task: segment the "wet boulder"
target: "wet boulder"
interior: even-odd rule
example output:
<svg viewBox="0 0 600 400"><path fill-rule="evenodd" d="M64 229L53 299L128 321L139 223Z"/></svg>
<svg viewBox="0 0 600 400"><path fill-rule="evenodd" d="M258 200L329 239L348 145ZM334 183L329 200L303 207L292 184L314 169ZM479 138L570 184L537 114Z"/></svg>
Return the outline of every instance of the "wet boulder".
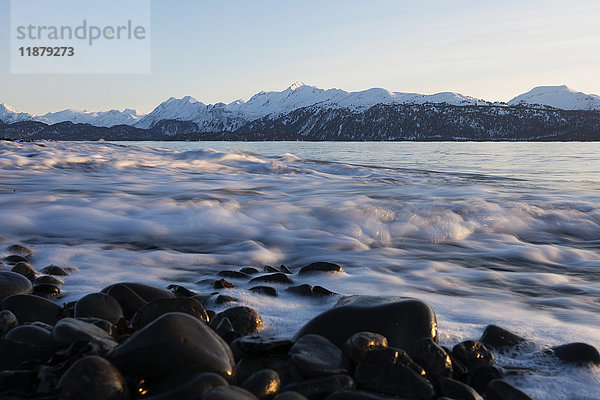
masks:
<svg viewBox="0 0 600 400"><path fill-rule="evenodd" d="M120 305L124 315L125 319L131 319L135 313L148 303L148 302L138 295L137 293L127 286L122 284L117 284L111 286L109 290L106 293L107 295L112 297L117 300Z"/></svg>
<svg viewBox="0 0 600 400"><path fill-rule="evenodd" d="M280 378L276 371L268 369L264 369L253 374L241 384L241 387L254 394L258 399L262 400L269 399L279 392L281 383Z"/></svg>
<svg viewBox="0 0 600 400"><path fill-rule="evenodd" d="M17 318L11 311L7 310L2 310L0 313L0 337L2 337L13 328L17 327L19 323Z"/></svg>
<svg viewBox="0 0 600 400"><path fill-rule="evenodd" d="M281 272L277 272L257 277L250 280L250 283L273 283L288 284L292 284L293 282L291 278L290 279L288 275Z"/></svg>
<svg viewBox="0 0 600 400"><path fill-rule="evenodd" d="M171 291L161 288L156 287L149 285L140 283L124 282L111 285L101 290L102 293L107 293L113 286L118 285L123 285L127 287L133 291L144 300L147 302L160 298L170 298L175 297Z"/></svg>
<svg viewBox="0 0 600 400"><path fill-rule="evenodd" d="M33 292L33 287L30 281L25 277L19 274L13 272L7 271L0 271L0 302L9 296L17 294L27 294Z"/></svg>
<svg viewBox="0 0 600 400"><path fill-rule="evenodd" d="M468 340L455 345L452 350L452 355L470 369L486 366L493 365L495 360L493 355L487 347L480 342L476 341Z"/></svg>
<svg viewBox="0 0 600 400"><path fill-rule="evenodd" d="M103 329L91 323L71 318L63 318L57 322L52 331L52 337L58 342L65 344L69 344L79 342L91 342L97 344L103 349L107 350L117 346L117 342Z"/></svg>
<svg viewBox="0 0 600 400"><path fill-rule="evenodd" d="M12 267L11 271L27 277L27 276L31 276L37 274L37 272L33 266L26 262L18 262Z"/></svg>
<svg viewBox="0 0 600 400"><path fill-rule="evenodd" d="M61 394L61 398L67 400L94 400L98 399L111 400L126 400L131 399L126 381L117 368L104 358L97 356L88 356L78 360L63 374L58 383L57 388Z"/></svg>
<svg viewBox="0 0 600 400"><path fill-rule="evenodd" d="M308 334L317 334L325 337L337 346L341 348L349 337L360 332L373 332L386 337L390 346L406 349L411 347L418 340L424 337L428 337L435 341L437 340L437 324L434 311L429 305L417 299L397 297L360 296L350 296L341 299L335 307L315 317L301 328L296 335L296 339Z"/></svg>
<svg viewBox="0 0 600 400"><path fill-rule="evenodd" d="M340 349L325 338L319 335L309 334L299 338L292 347L289 353L292 361L299 372L306 378L312 378L345 373L346 371L340 367L342 360L342 353Z"/></svg>
<svg viewBox="0 0 600 400"><path fill-rule="evenodd" d="M185 373L193 373L212 372L220 375L227 380L233 379L235 375L235 363L229 346L211 329L207 325L196 318L184 313L169 313L162 316L137 332L128 340L110 353L109 358L126 376L133 376L151 380L159 380Z"/></svg>
<svg viewBox="0 0 600 400"><path fill-rule="evenodd" d="M485 329L479 341L488 347L498 349L509 347L513 347L518 345L526 341L526 339L510 331L495 325L488 325Z"/></svg>
<svg viewBox="0 0 600 400"><path fill-rule="evenodd" d="M586 343L577 342L575 343L571 343L558 346L552 348L554 355L564 362L580 365L600 365L600 354L596 348Z"/></svg>
<svg viewBox="0 0 600 400"><path fill-rule="evenodd" d="M38 321L53 325L59 317L62 311L61 307L55 303L42 297L26 294L19 294L7 297L2 302L2 309L9 310L17 317L19 323L35 322Z"/></svg>
<svg viewBox="0 0 600 400"><path fill-rule="evenodd" d="M124 317L123 311L118 301L113 297L103 293L93 293L85 296L78 301L75 306L74 312L75 317L91 317L103 319L111 322L112 323L117 323L120 319Z"/></svg>
<svg viewBox="0 0 600 400"><path fill-rule="evenodd" d="M453 367L451 359L444 349L429 338L423 338L414 343L412 347L408 351L411 358L424 368L429 378L437 379L441 377L453 377Z"/></svg>
<svg viewBox="0 0 600 400"><path fill-rule="evenodd" d="M298 275L306 275L316 273L335 273L344 272L341 266L337 264L326 262L315 262L301 268Z"/></svg>
<svg viewBox="0 0 600 400"><path fill-rule="evenodd" d="M471 400L484 400L481 396L476 390L469 386L463 383L450 378L442 377L439 381L439 390L440 394L447 397L456 399Z"/></svg>
<svg viewBox="0 0 600 400"><path fill-rule="evenodd" d="M485 392L486 400L532 400L532 398L526 394L510 385L505 381L497 379L490 382L487 386Z"/></svg>
<svg viewBox="0 0 600 400"><path fill-rule="evenodd" d="M240 306L238 307L233 307L217 314L215 316L210 322L210 326L216 329L223 319L227 318L230 322L235 332L242 336L252 334L262 327L263 324L262 319L258 313L253 309L248 307Z"/></svg>
<svg viewBox="0 0 600 400"><path fill-rule="evenodd" d="M53 265L51 265L42 269L40 272L44 274L58 276L66 276L69 274L67 270L61 267Z"/></svg>
<svg viewBox="0 0 600 400"><path fill-rule="evenodd" d="M381 348L389 347L387 340L384 336L370 332L360 332L353 335L344 343L343 348L344 353L354 362L358 364L366 360L371 353Z"/></svg>
<svg viewBox="0 0 600 400"><path fill-rule="evenodd" d="M161 316L171 312L176 312L188 314L204 322L208 322L208 316L204 307L201 302L193 298L187 297L178 297L176 298L162 298L151 301L140 308L134 319L134 327L137 329L142 328Z"/></svg>

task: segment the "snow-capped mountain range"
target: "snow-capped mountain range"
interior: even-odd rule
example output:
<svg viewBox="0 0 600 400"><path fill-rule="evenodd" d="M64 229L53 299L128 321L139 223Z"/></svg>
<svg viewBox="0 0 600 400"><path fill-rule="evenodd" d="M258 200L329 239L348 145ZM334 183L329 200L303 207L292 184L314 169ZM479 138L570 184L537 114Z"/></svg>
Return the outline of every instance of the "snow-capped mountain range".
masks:
<svg viewBox="0 0 600 400"><path fill-rule="evenodd" d="M392 92L379 88L375 88L357 92L348 92L338 89L321 89L298 81L283 91L261 92L253 96L247 101L237 100L231 103L205 104L189 96L179 99L171 98L162 103L148 114L144 115L134 110L95 112L79 111L70 109L38 116L18 112L4 103L0 104L0 122L9 123L32 120L52 124L68 121L75 123L83 123L101 127L111 127L117 125L126 125L146 129L152 128L162 121L171 120L192 122L198 126L198 132L211 132L234 131L248 123L266 117L274 119L298 109L312 106L324 109L344 109L359 112L379 104L445 104L455 106L507 105L503 103L493 103L457 93L447 92L430 95L412 93ZM516 97L508 102L508 106L549 107L566 110L600 110L600 96L575 91L565 86L540 86Z"/></svg>

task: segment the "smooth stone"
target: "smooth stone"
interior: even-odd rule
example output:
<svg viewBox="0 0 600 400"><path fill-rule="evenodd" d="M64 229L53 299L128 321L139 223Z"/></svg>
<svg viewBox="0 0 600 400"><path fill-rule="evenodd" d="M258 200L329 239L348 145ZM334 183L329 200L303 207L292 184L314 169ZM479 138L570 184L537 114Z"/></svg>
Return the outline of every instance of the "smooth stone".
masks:
<svg viewBox="0 0 600 400"><path fill-rule="evenodd" d="M8 332L12 329L18 326L19 324L17 317L11 311L7 310L2 310L0 313L0 337L2 337Z"/></svg>
<svg viewBox="0 0 600 400"><path fill-rule="evenodd" d="M310 400L322 399L332 393L344 390L353 390L357 386L353 378L347 375L334 375L326 377L308 380L288 385L284 389L284 391L296 391Z"/></svg>
<svg viewBox="0 0 600 400"><path fill-rule="evenodd" d="M67 276L68 274L67 270L64 269L64 268L53 265L51 265L42 269L40 272L44 274L58 276Z"/></svg>
<svg viewBox="0 0 600 400"><path fill-rule="evenodd" d="M250 275L246 273L242 272L226 270L218 272L218 275L224 278L241 279L250 279ZM258 269L256 272L258 273Z"/></svg>
<svg viewBox="0 0 600 400"><path fill-rule="evenodd" d="M341 350L324 337L318 335L310 334L299 338L292 347L289 353L294 364L300 373L307 378L313 378L344 373L347 372L339 367L342 361L342 354Z"/></svg>
<svg viewBox="0 0 600 400"><path fill-rule="evenodd" d="M282 263L279 268L280 272L282 272L286 274L293 274L293 272L288 268L284 265Z"/></svg>
<svg viewBox="0 0 600 400"><path fill-rule="evenodd" d="M15 342L26 343L47 348L55 349L59 347L59 345L52 337L49 331L40 327L32 325L23 325L15 328L8 332L5 337Z"/></svg>
<svg viewBox="0 0 600 400"><path fill-rule="evenodd" d="M356 381L362 388L386 394L423 400L430 400L434 394L434 389L430 382L425 379L425 371L417 364L402 350L395 348L388 347L374 351L371 356L357 366L354 375Z"/></svg>
<svg viewBox="0 0 600 400"><path fill-rule="evenodd" d="M34 285L38 285L42 284L60 286L64 285L64 282L54 276L48 275L44 275L36 277L33 283Z"/></svg>
<svg viewBox="0 0 600 400"><path fill-rule="evenodd" d="M78 342L90 342L98 344L102 349L109 349L117 346L117 342L104 330L96 325L72 318L63 318L57 322L52 331L52 337L57 341L61 343L68 344Z"/></svg>
<svg viewBox="0 0 600 400"><path fill-rule="evenodd" d="M289 276L283 273L279 272L275 272L270 274L257 277L250 280L250 283L275 283L288 284L292 284L293 282Z"/></svg>
<svg viewBox="0 0 600 400"><path fill-rule="evenodd" d="M277 297L278 295L277 291L275 288L267 286L258 286L248 289L254 293L261 294L273 297Z"/></svg>
<svg viewBox="0 0 600 400"><path fill-rule="evenodd" d="M510 331L495 325L488 325L485 329L479 341L488 347L493 348L499 349L507 347L512 347L517 345L526 341L526 339Z"/></svg>
<svg viewBox="0 0 600 400"><path fill-rule="evenodd" d="M145 305L149 303L137 294L137 293L127 286L122 284L116 284L111 287L106 293L107 295L112 297L117 300L120 305L123 312L124 316L128 320L132 318L137 311L141 309Z"/></svg>
<svg viewBox="0 0 600 400"><path fill-rule="evenodd" d="M19 262L24 262L28 263L29 262L28 258L18 255L10 255L4 258L4 260L7 264L12 265L13 265Z"/></svg>
<svg viewBox="0 0 600 400"><path fill-rule="evenodd" d="M364 361L372 352L381 348L388 347L388 340L382 335L370 332L360 332L353 335L344 343L343 348L344 353L353 361L358 364Z"/></svg>
<svg viewBox="0 0 600 400"><path fill-rule="evenodd" d="M13 272L7 271L0 271L0 302L9 296L17 294L27 294L33 292L33 287L31 283L28 279L21 275Z"/></svg>
<svg viewBox="0 0 600 400"><path fill-rule="evenodd" d="M227 281L223 278L219 279L221 280L214 281L213 286L216 289L231 289L235 287L233 284Z"/></svg>
<svg viewBox="0 0 600 400"><path fill-rule="evenodd" d="M452 355L465 365L470 369L494 364L494 356L486 346L480 342L476 341L468 340L455 345L452 350Z"/></svg>
<svg viewBox="0 0 600 400"><path fill-rule="evenodd" d="M579 365L584 365L588 364L595 365L600 365L600 354L596 348L586 343L577 342L575 343L571 343L558 346L552 348L554 355L562 361Z"/></svg>
<svg viewBox="0 0 600 400"><path fill-rule="evenodd" d="M192 297L196 295L197 295L197 293L184 287L184 286L172 284L167 287L167 289L171 291L176 297Z"/></svg>
<svg viewBox="0 0 600 400"><path fill-rule="evenodd" d="M0 371L17 370L25 370L32 369L34 366L46 363L51 358L54 353L54 349L50 349L43 347L21 342L17 342L4 338L0 338Z"/></svg>
<svg viewBox="0 0 600 400"><path fill-rule="evenodd" d="M321 286L313 286L306 284L301 284L301 285L289 287L285 290L301 296L312 297L319 297L334 296L338 294L327 289Z"/></svg>
<svg viewBox="0 0 600 400"><path fill-rule="evenodd" d="M252 267L245 267L241 269L240 268L240 272L250 275L257 274L261 272L256 268Z"/></svg>
<svg viewBox="0 0 600 400"><path fill-rule="evenodd" d="M136 329L142 328L155 320L165 314L173 312L184 313L194 317L203 322L208 322L208 316L204 307L201 302L193 298L185 297L180 297L176 298L164 298L153 300L142 307L135 316L133 324Z"/></svg>
<svg viewBox="0 0 600 400"><path fill-rule="evenodd" d="M33 322L38 321L53 325L61 315L62 309L58 304L44 298L38 296L25 294L20 294L18 295L13 295L6 298L2 302L2 308L6 310L10 310L16 317L21 324L29 322Z"/></svg>
<svg viewBox="0 0 600 400"><path fill-rule="evenodd" d="M301 328L295 336L297 338L311 333L318 334L327 338L334 344L341 348L347 339L356 333L363 332L371 332L380 334L386 337L390 346L406 349L419 339L427 337L437 340L437 324L434 311L429 305L417 299L394 297L360 296L352 296L341 299L335 307L315 317Z"/></svg>
<svg viewBox="0 0 600 400"><path fill-rule="evenodd" d="M335 273L344 272L341 266L337 264L326 262L315 262L301 268L298 275L302 275L316 273Z"/></svg>
<svg viewBox="0 0 600 400"><path fill-rule="evenodd" d="M269 273L273 273L282 272L278 270L278 269L268 265L265 265L263 268L263 272Z"/></svg>
<svg viewBox="0 0 600 400"><path fill-rule="evenodd" d="M37 284L33 286L33 294L47 299L59 297L62 293L62 292L59 286L51 284Z"/></svg>
<svg viewBox="0 0 600 400"><path fill-rule="evenodd" d="M476 390L469 386L461 382L445 377L441 377L439 381L439 390L441 395L451 398L466 400L483 400L483 399Z"/></svg>
<svg viewBox="0 0 600 400"><path fill-rule="evenodd" d="M61 399L70 400L127 400L131 398L127 384L124 378L117 368L104 358L97 356L88 356L78 360L63 374L56 387L61 391Z"/></svg>
<svg viewBox="0 0 600 400"><path fill-rule="evenodd" d="M7 251L13 254L24 256L31 256L34 252L29 248L23 245L17 244L13 245L12 245L7 248Z"/></svg>
<svg viewBox="0 0 600 400"><path fill-rule="evenodd" d="M218 324L214 329L214 330L225 342L229 344L234 340L240 337L241 335L235 331L233 326L231 322L228 318L222 318Z"/></svg>
<svg viewBox="0 0 600 400"><path fill-rule="evenodd" d="M281 384L280 377L276 371L269 369L265 369L255 373L245 380L241 386L243 388L255 395L258 399L263 400L269 399L279 392Z"/></svg>
<svg viewBox="0 0 600 400"><path fill-rule="evenodd" d="M219 375L214 373L200 373L183 383L178 382L175 384L170 381L166 383L170 389L166 391L161 391L161 393L144 397L147 400L162 400L199 399L213 389L222 386L228 386L227 381ZM150 393L157 391L153 388L150 389Z"/></svg>
<svg viewBox="0 0 600 400"><path fill-rule="evenodd" d="M258 313L252 308L241 306L231 308L219 313L211 320L210 325L212 327L217 327L222 319L226 318L230 321L235 332L243 336L251 334L255 332L262 327L263 324L262 319Z"/></svg>
<svg viewBox="0 0 600 400"><path fill-rule="evenodd" d="M238 302L238 299L234 297L225 295L218 295L215 300L215 303L218 304L233 303Z"/></svg>
<svg viewBox="0 0 600 400"><path fill-rule="evenodd" d="M427 373L427 376L431 378L438 379L441 377L453 377L453 368L451 359L444 349L429 338L423 338L414 343L412 347L409 350L409 354L413 360L423 367Z"/></svg>
<svg viewBox="0 0 600 400"><path fill-rule="evenodd" d="M236 340L237 343L245 354L257 355L286 354L291 349L294 344L293 340L286 338L278 338L255 336L244 336Z"/></svg>
<svg viewBox="0 0 600 400"><path fill-rule="evenodd" d="M532 400L532 398L523 392L515 388L506 382L500 379L497 379L490 382L487 386L485 392L486 400Z"/></svg>
<svg viewBox="0 0 600 400"><path fill-rule="evenodd" d="M222 386L214 389L207 393L201 400L257 400L256 396L246 390L239 387L234 386L230 386L226 387Z"/></svg>
<svg viewBox="0 0 600 400"><path fill-rule="evenodd" d="M109 335L113 336L113 329L114 325L110 322L106 320L92 317L79 317L78 320L92 324L102 329L108 333Z"/></svg>
<svg viewBox="0 0 600 400"><path fill-rule="evenodd" d="M235 378L235 365L233 356L229 347L216 333L200 320L187 314L179 313L169 313L162 316L138 331L128 340L110 353L109 358L124 375L152 380L159 380L183 374L209 372L217 373L227 380Z"/></svg>
<svg viewBox="0 0 600 400"><path fill-rule="evenodd" d="M308 399L304 396L296 392L292 391L284 391L286 392L282 392L276 396L273 400L306 400Z"/></svg>
<svg viewBox="0 0 600 400"><path fill-rule="evenodd" d="M502 372L497 368L488 364L487 366L477 367L469 371L469 385L475 389L479 393L484 393L486 388L491 381L502 378Z"/></svg>
<svg viewBox="0 0 600 400"><path fill-rule="evenodd" d="M11 269L11 271L20 274L24 276L34 275L38 273L37 272L33 266L26 262L17 262Z"/></svg>
<svg viewBox="0 0 600 400"><path fill-rule="evenodd" d="M75 306L74 313L74 317L93 317L103 319L111 322L112 323L116 323L124 317L123 311L119 303L115 298L104 293L93 293L85 296L78 301Z"/></svg>
<svg viewBox="0 0 600 400"><path fill-rule="evenodd" d="M160 298L170 298L175 297L173 293L168 290L161 288L156 287L149 285L139 283L125 282L115 284L111 285L101 290L102 293L106 293L114 286L118 284L123 285L129 288L133 291L144 300L148 302Z"/></svg>

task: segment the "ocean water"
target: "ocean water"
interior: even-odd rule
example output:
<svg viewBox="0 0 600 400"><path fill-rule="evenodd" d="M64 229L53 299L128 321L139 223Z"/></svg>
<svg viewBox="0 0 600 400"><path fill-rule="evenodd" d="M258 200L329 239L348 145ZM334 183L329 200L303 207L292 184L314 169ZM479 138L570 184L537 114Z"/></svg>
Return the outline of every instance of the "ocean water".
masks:
<svg viewBox="0 0 600 400"><path fill-rule="evenodd" d="M536 399L600 399L600 368L569 367L544 354L544 348L578 340L600 346L600 143L305 143L179 142L87 143L55 142L25 143L0 142L0 248L22 241L35 249L33 265L40 268L52 264L78 267L80 271L65 278L65 302L118 281L138 281L164 286L174 282L201 293L213 292L203 280L215 278L217 270L283 264L294 270L315 260L341 263L346 273L297 279L297 283L319 284L338 293L412 296L428 302L437 312L441 344L451 346L463 340L479 338L486 324L497 324L532 339L532 344L519 352L497 356L499 364L511 372L506 379ZM308 319L335 304L336 299L312 300L286 294L281 286L278 299L248 293L246 282L232 280L237 286L228 293L261 313L265 322L264 334L290 336Z"/></svg>

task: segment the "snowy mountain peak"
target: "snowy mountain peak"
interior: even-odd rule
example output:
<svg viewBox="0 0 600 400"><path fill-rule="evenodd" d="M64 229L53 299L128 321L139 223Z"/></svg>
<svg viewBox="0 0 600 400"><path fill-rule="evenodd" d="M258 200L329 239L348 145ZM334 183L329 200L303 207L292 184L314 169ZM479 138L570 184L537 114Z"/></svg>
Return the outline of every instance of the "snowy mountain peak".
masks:
<svg viewBox="0 0 600 400"><path fill-rule="evenodd" d="M300 81L297 81L288 87L289 90L294 91L299 88L303 86L307 86L304 82Z"/></svg>
<svg viewBox="0 0 600 400"><path fill-rule="evenodd" d="M600 110L600 96L593 94L586 94L572 89L565 85L557 86L538 86L529 91L514 98L507 103L510 105L538 105L567 110Z"/></svg>

